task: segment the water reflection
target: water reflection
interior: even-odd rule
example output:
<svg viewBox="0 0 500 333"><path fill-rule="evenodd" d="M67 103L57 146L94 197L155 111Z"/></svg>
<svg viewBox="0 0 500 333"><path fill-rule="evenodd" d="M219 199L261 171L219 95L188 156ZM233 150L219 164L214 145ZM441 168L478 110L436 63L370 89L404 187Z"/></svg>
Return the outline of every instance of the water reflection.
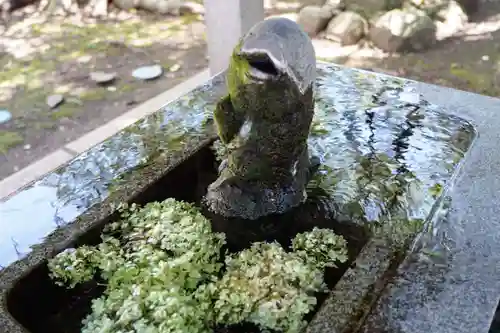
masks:
<svg viewBox="0 0 500 333"><path fill-rule="evenodd" d="M0 226L1 230L0 239L0 265L5 266L16 260L30 250L30 246L40 240L40 236L47 235L54 229L54 223L37 223L37 221L54 221L54 213L57 209L53 204L58 202L57 188L48 186L35 186L29 191L24 191L15 196L10 200L0 206L0 214L1 218ZM58 218L68 220L76 218L76 214L75 206L67 206L66 209L58 211Z"/></svg>
<svg viewBox="0 0 500 333"><path fill-rule="evenodd" d="M413 245L412 251L419 257L419 260L431 263L437 265L446 266L450 257L454 254L450 252L451 247L455 248L456 244L450 243L459 241L466 235L461 232L459 236L456 229L457 223L450 225L451 217L450 218L451 206L451 197L445 196L437 206L434 213L431 221L423 232L416 240Z"/></svg>
<svg viewBox="0 0 500 333"><path fill-rule="evenodd" d="M406 227L416 228L431 217L444 191L450 183L459 164L475 137L474 127L462 119L444 114L437 106L431 105L401 79L356 71L347 71L320 63L317 84L317 106L309 143L312 153L322 158L323 166L308 190L314 192L319 187L323 196L320 201L328 205L332 200L338 206L339 216L361 222L371 222L375 224L406 223Z"/></svg>
<svg viewBox="0 0 500 333"><path fill-rule="evenodd" d="M80 215L94 205L105 199L119 184L120 179L126 174L145 165L160 154L173 153L184 150L189 141L201 136L206 137L212 130L206 119L210 118L216 100L221 95L221 90L209 83L171 103L158 112L141 120L100 144L81 154L65 166L45 176L34 184L4 202L0 202L0 264L0 268L8 265L30 251L30 246L36 244L58 227L72 222Z"/></svg>
<svg viewBox="0 0 500 333"><path fill-rule="evenodd" d="M309 140L311 153L321 157L323 165L308 189L312 199L335 208L340 216L355 220L382 224L386 221L419 221L428 218L439 197L450 182L455 169L473 140L474 132L470 124L458 118L444 115L437 107L427 103L415 92L405 85L403 80L323 64L319 64L316 112ZM212 124L208 122L216 102L223 92L224 86L220 78L197 89L72 160L67 166L47 175L35 184L0 204L0 266L6 266L29 251L31 245L38 243L57 227L71 222L90 207L102 201L120 184L119 180L126 174L142 167L162 155L183 151L189 142L213 132Z"/></svg>

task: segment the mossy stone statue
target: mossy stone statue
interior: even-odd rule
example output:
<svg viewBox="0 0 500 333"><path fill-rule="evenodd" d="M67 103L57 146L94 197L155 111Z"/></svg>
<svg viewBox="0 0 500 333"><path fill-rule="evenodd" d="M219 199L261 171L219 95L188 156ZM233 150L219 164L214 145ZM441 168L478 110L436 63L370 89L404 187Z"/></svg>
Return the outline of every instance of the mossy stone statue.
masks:
<svg viewBox="0 0 500 333"><path fill-rule="evenodd" d="M214 113L215 121L220 139L227 149L227 157L220 166L218 179L208 187L205 203L211 211L225 217L255 220L266 215L283 213L303 203L306 199L305 187L318 163L318 158L309 158L307 140L314 111L314 85L316 74L315 52L310 38L295 22L284 18L272 18L256 24L240 41L233 52L227 74L228 95L219 102Z"/></svg>

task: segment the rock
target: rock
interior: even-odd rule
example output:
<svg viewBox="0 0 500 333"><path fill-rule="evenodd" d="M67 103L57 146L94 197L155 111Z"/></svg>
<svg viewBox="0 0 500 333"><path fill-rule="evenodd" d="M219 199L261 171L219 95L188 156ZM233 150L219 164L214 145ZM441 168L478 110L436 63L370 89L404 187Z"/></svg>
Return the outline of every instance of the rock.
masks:
<svg viewBox="0 0 500 333"><path fill-rule="evenodd" d="M436 42L436 25L429 16L426 15L425 12L417 10L405 10L395 9L384 14L378 19L370 30L370 38L374 45L387 52L392 52L419 51L428 48Z"/></svg>
<svg viewBox="0 0 500 333"><path fill-rule="evenodd" d="M164 14L180 15L181 7L184 0L113 0L113 4L117 7L124 10L129 10L135 8L139 8L147 10L155 13Z"/></svg>
<svg viewBox="0 0 500 333"><path fill-rule="evenodd" d="M29 0L11 0L7 1L1 1L0 4L0 9L1 9L9 13L19 9L23 8L32 4L33 4L33 1Z"/></svg>
<svg viewBox="0 0 500 333"><path fill-rule="evenodd" d="M72 97L70 97L65 99L66 102L76 105L82 106L83 104L83 102L76 96ZM77 94L78 96L78 93Z"/></svg>
<svg viewBox="0 0 500 333"><path fill-rule="evenodd" d="M352 45L357 43L368 31L368 23L360 14L353 12L347 11L341 13L330 21L327 27L325 34L326 38L340 43L342 45Z"/></svg>
<svg viewBox="0 0 500 333"><path fill-rule="evenodd" d="M175 64L173 65L169 68L169 72L177 72L181 67L181 65L179 64Z"/></svg>
<svg viewBox="0 0 500 333"><path fill-rule="evenodd" d="M133 9L138 7L140 2L139 0L113 0L113 4L120 9L124 10L128 10Z"/></svg>
<svg viewBox="0 0 500 333"><path fill-rule="evenodd" d="M438 12L446 7L450 1L451 0L409 0L406 4L423 11L429 16L433 19ZM406 9L411 9L410 7L406 7Z"/></svg>
<svg viewBox="0 0 500 333"><path fill-rule="evenodd" d="M91 72L90 75L89 74L91 80L99 84L104 84L109 83L115 80L117 74L115 73L110 73L98 71L99 72Z"/></svg>
<svg viewBox="0 0 500 333"><path fill-rule="evenodd" d="M469 16L476 13L479 9L480 4L480 0L458 0L458 2Z"/></svg>
<svg viewBox="0 0 500 333"><path fill-rule="evenodd" d="M86 13L93 17L104 17L108 15L108 0L94 0L86 1L88 0L79 1L77 0L78 6L83 7L85 12ZM82 4L82 2L85 2L85 5Z"/></svg>
<svg viewBox="0 0 500 333"><path fill-rule="evenodd" d="M180 12L182 15L187 14L196 14L203 15L205 12L204 6L202 4L194 2L188 1L187 2L183 2L180 7Z"/></svg>
<svg viewBox="0 0 500 333"><path fill-rule="evenodd" d="M12 115L9 111L5 110L0 110L0 124L4 124L11 120L12 119Z"/></svg>
<svg viewBox="0 0 500 333"><path fill-rule="evenodd" d="M71 0L61 0L59 4L60 8L61 6L63 10L67 12L73 12L73 11L75 8L76 7L73 1Z"/></svg>
<svg viewBox="0 0 500 333"><path fill-rule="evenodd" d="M368 19L380 12L385 12L402 6L404 0L345 0L345 5L347 10L356 12Z"/></svg>
<svg viewBox="0 0 500 333"><path fill-rule="evenodd" d="M154 65L150 66L146 66L140 67L136 69L132 72L132 76L139 79L146 80L150 80L155 79L162 75L163 71L163 68L159 65Z"/></svg>
<svg viewBox="0 0 500 333"><path fill-rule="evenodd" d="M311 6L315 6L320 7L324 5L326 1L327 0L299 0L299 10L300 10L305 7Z"/></svg>
<svg viewBox="0 0 500 333"><path fill-rule="evenodd" d="M345 10L345 0L327 0L323 6L321 8L323 9L321 10L325 12L325 15L327 15L326 12L329 12L331 16L329 17L333 17Z"/></svg>
<svg viewBox="0 0 500 333"><path fill-rule="evenodd" d="M297 22L302 28L305 32L311 36L315 36L320 32L325 29L332 16L331 12L328 10L324 10L320 7L316 6L308 6L301 9L298 16Z"/></svg>
<svg viewBox="0 0 500 333"><path fill-rule="evenodd" d="M374 14L369 18L368 17L368 22L370 27L374 25L378 20L381 16L382 17L386 12L381 11L383 12L378 12Z"/></svg>
<svg viewBox="0 0 500 333"><path fill-rule="evenodd" d="M440 27L438 25L439 36L442 38L446 38L451 36L464 29L469 19L465 11L460 4L453 0L450 0L446 7L442 8L436 15L437 19L442 23Z"/></svg>
<svg viewBox="0 0 500 333"><path fill-rule="evenodd" d="M163 14L170 14L178 16L180 15L180 11L182 4L183 0L140 0L139 7L146 10L156 13Z"/></svg>
<svg viewBox="0 0 500 333"><path fill-rule="evenodd" d="M64 100L64 98L62 95L58 94L47 96L46 103L51 109L55 108L61 104Z"/></svg>

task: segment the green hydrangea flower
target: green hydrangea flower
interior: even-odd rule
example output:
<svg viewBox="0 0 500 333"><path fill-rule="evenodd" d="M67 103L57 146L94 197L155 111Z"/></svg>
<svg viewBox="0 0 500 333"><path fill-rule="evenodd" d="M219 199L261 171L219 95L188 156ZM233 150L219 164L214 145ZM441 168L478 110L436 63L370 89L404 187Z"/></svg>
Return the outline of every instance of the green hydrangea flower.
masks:
<svg viewBox="0 0 500 333"><path fill-rule="evenodd" d="M77 284L92 280L97 273L106 283L107 288L103 296L92 301L92 312L83 321L82 333L104 332L109 333L210 333L216 324L227 325L250 322L262 328L291 333L299 332L305 325L304 316L315 308L316 303L315 292L324 291L326 287L323 278L323 267L333 266L335 261L347 261L346 240L327 229L317 229L298 235L292 242L292 252L287 252L277 243L255 243L248 249L225 257L225 272L221 272L221 251L225 241L225 234L212 232L210 223L194 205L170 199L161 202L150 203L142 207L121 205L121 220L107 226L102 236L102 242L96 246L83 246L63 251L49 261L50 276L59 284L72 288Z"/></svg>

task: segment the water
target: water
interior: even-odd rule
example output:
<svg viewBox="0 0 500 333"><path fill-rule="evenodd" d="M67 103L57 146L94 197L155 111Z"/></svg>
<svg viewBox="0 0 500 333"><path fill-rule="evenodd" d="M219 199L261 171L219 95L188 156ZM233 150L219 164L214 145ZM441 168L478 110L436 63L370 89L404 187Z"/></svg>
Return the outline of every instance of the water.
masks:
<svg viewBox="0 0 500 333"><path fill-rule="evenodd" d="M317 83L316 110L309 141L310 151L321 158L322 166L319 173L309 187L310 192L319 194L320 200L326 204L335 203L338 217L366 224L382 225L394 221L396 228L399 221L424 223L431 220L444 195L453 181L464 157L476 135L474 127L464 119L446 114L442 109L425 101L405 80L368 72L348 70L320 63Z"/></svg>
<svg viewBox="0 0 500 333"><path fill-rule="evenodd" d="M446 115L440 108L426 102L406 85L404 80L320 63L318 68L316 113L309 141L311 152L321 157L323 165L308 189L311 197L325 204L335 206L337 217L362 223L369 222L382 225L388 220L421 221L429 218L456 173L458 167L475 136L473 126L461 118ZM91 207L103 201L114 191L120 188L120 179L156 159L168 160L168 156L186 151L191 143L214 135L211 126L206 126L218 98L222 97L223 83L219 78L200 87L82 154L63 167L47 175L29 187L0 204L0 269L29 253L32 245L40 242L56 229L74 221Z"/></svg>

